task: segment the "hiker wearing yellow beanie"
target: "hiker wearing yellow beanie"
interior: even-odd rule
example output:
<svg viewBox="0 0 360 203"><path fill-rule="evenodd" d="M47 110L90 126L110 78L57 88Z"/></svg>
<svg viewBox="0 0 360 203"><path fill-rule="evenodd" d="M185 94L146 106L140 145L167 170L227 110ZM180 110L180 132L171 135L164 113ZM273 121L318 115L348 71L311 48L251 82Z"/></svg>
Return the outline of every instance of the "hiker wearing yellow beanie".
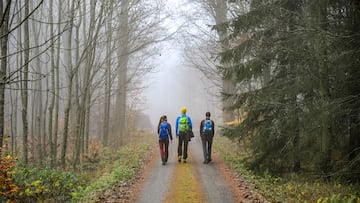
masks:
<svg viewBox="0 0 360 203"><path fill-rule="evenodd" d="M186 111L187 111L186 107L183 107L179 110L181 110L181 115L177 117L175 127L176 136L179 138L178 149L178 161L181 162L181 158L183 158L183 162L187 162L186 161L188 155L187 153L188 143L190 139L189 136L189 131L192 131L192 122L190 117L186 115Z"/></svg>

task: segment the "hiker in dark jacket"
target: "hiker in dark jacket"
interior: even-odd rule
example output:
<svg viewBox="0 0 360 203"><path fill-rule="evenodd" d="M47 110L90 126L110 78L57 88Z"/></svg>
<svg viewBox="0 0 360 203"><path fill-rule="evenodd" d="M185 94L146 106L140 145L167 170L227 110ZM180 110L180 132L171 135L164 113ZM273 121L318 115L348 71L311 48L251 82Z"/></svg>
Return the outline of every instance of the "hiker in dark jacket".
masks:
<svg viewBox="0 0 360 203"><path fill-rule="evenodd" d="M169 154L168 150L169 146L169 137L171 141L173 140L170 123L167 122L167 117L168 116L164 115L160 117L158 128L159 142L160 153L162 161L163 166L164 165L167 163Z"/></svg>
<svg viewBox="0 0 360 203"><path fill-rule="evenodd" d="M207 164L212 161L211 156L211 152L213 139L215 132L215 127L214 120L213 122L210 118L211 115L210 112L206 112L205 116L207 117L205 119L201 121L200 126L200 134L202 142L203 153L204 159L204 164Z"/></svg>

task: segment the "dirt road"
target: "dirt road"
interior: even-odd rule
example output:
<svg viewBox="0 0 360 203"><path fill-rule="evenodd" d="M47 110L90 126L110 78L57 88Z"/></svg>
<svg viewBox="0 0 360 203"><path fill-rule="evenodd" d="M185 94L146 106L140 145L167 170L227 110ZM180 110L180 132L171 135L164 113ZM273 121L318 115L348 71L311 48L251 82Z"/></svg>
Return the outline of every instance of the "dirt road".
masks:
<svg viewBox="0 0 360 203"><path fill-rule="evenodd" d="M177 145L178 141L174 139L169 148L170 153L168 162L165 166L161 164L159 152L154 156L154 159L145 171L143 184L139 185L135 197L135 202L140 203L181 202L203 202L216 203L220 202L224 203L243 202L265 202L260 196L255 194L246 186L241 186L242 183L236 180L231 172L226 167L224 163L214 153L213 161L208 164L203 164L203 160L201 142L200 138L194 138L189 144L189 155L187 163L177 162Z"/></svg>

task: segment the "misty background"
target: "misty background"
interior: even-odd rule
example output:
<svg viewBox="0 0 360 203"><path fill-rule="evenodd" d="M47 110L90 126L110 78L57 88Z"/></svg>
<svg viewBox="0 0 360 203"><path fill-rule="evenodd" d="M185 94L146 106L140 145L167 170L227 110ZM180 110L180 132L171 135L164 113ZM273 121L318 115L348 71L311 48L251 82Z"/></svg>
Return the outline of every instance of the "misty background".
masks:
<svg viewBox="0 0 360 203"><path fill-rule="evenodd" d="M153 74L149 76L150 84L144 93L147 100L144 113L150 116L153 125L156 125L161 115L168 115L168 121L175 125L176 117L180 115L180 108L184 105L187 109L187 115L189 115L194 123L199 122L199 120L204 119L206 111L210 111L214 120L220 119L220 115L217 114L221 108L215 95L216 89L200 72L184 64L179 50L169 50L164 52L157 60L159 72Z"/></svg>
<svg viewBox="0 0 360 203"><path fill-rule="evenodd" d="M161 11L163 15L170 15L161 23L171 35L171 39L162 43L162 47L158 56L154 57L155 72L149 75L146 82L148 85L144 93L146 100L144 114L149 117L153 126L156 126L161 115L167 115L169 122L175 125L176 117L180 115L180 108L184 106L187 108L187 114L192 120L195 131L201 120L205 118L205 112L210 111L212 115L212 119L220 122L222 118L221 111L221 102L219 93L219 89L215 86L214 81L210 81L204 74L188 62L184 53L190 48L186 46L184 39L184 35L199 33L197 28L191 28L192 24L191 19L201 24L205 25L204 16L201 20L198 15L199 9L191 1L185 0L171 0L166 2L165 9ZM194 16L198 16L193 19L185 16Z"/></svg>

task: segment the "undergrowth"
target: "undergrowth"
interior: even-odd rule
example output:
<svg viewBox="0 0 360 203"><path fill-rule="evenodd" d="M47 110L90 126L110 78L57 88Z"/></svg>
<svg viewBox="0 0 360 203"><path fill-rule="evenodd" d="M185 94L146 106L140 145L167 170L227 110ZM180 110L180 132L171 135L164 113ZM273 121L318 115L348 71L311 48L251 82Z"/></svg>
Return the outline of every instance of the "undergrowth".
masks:
<svg viewBox="0 0 360 203"><path fill-rule="evenodd" d="M115 161L110 168L111 168L108 172L104 172L101 176L95 179L88 186L84 188L80 188L76 193L72 193L73 198L71 202L92 202L106 190L110 188L116 184L120 184L124 181L131 178L134 174L137 169L139 169L146 154L149 149L150 145L149 143L143 143L141 144L130 144L123 147L117 152L112 155ZM108 161L112 161L109 158ZM108 165L108 163L103 165Z"/></svg>
<svg viewBox="0 0 360 203"><path fill-rule="evenodd" d="M98 162L92 162L91 168L85 164L76 171L65 171L47 168L25 168L20 166L16 166L14 160L7 157L1 157L1 168L0 181L5 183L1 184L0 202L93 202L107 189L115 185L132 178L134 174L141 166L145 158L148 151L153 143L143 139L143 142L131 143L121 147L118 151L114 152L109 149L101 147L97 150L102 151Z"/></svg>
<svg viewBox="0 0 360 203"><path fill-rule="evenodd" d="M269 201L272 202L306 202L329 203L360 203L360 186L358 185L347 184L342 181L336 180L327 181L305 173L298 173L284 174L281 176L275 176L265 171L259 174L247 169L245 160L249 157L246 151L246 147L238 143L231 142L228 138L216 136L214 140L214 146L215 150L231 169L239 173L252 188L255 189Z"/></svg>

